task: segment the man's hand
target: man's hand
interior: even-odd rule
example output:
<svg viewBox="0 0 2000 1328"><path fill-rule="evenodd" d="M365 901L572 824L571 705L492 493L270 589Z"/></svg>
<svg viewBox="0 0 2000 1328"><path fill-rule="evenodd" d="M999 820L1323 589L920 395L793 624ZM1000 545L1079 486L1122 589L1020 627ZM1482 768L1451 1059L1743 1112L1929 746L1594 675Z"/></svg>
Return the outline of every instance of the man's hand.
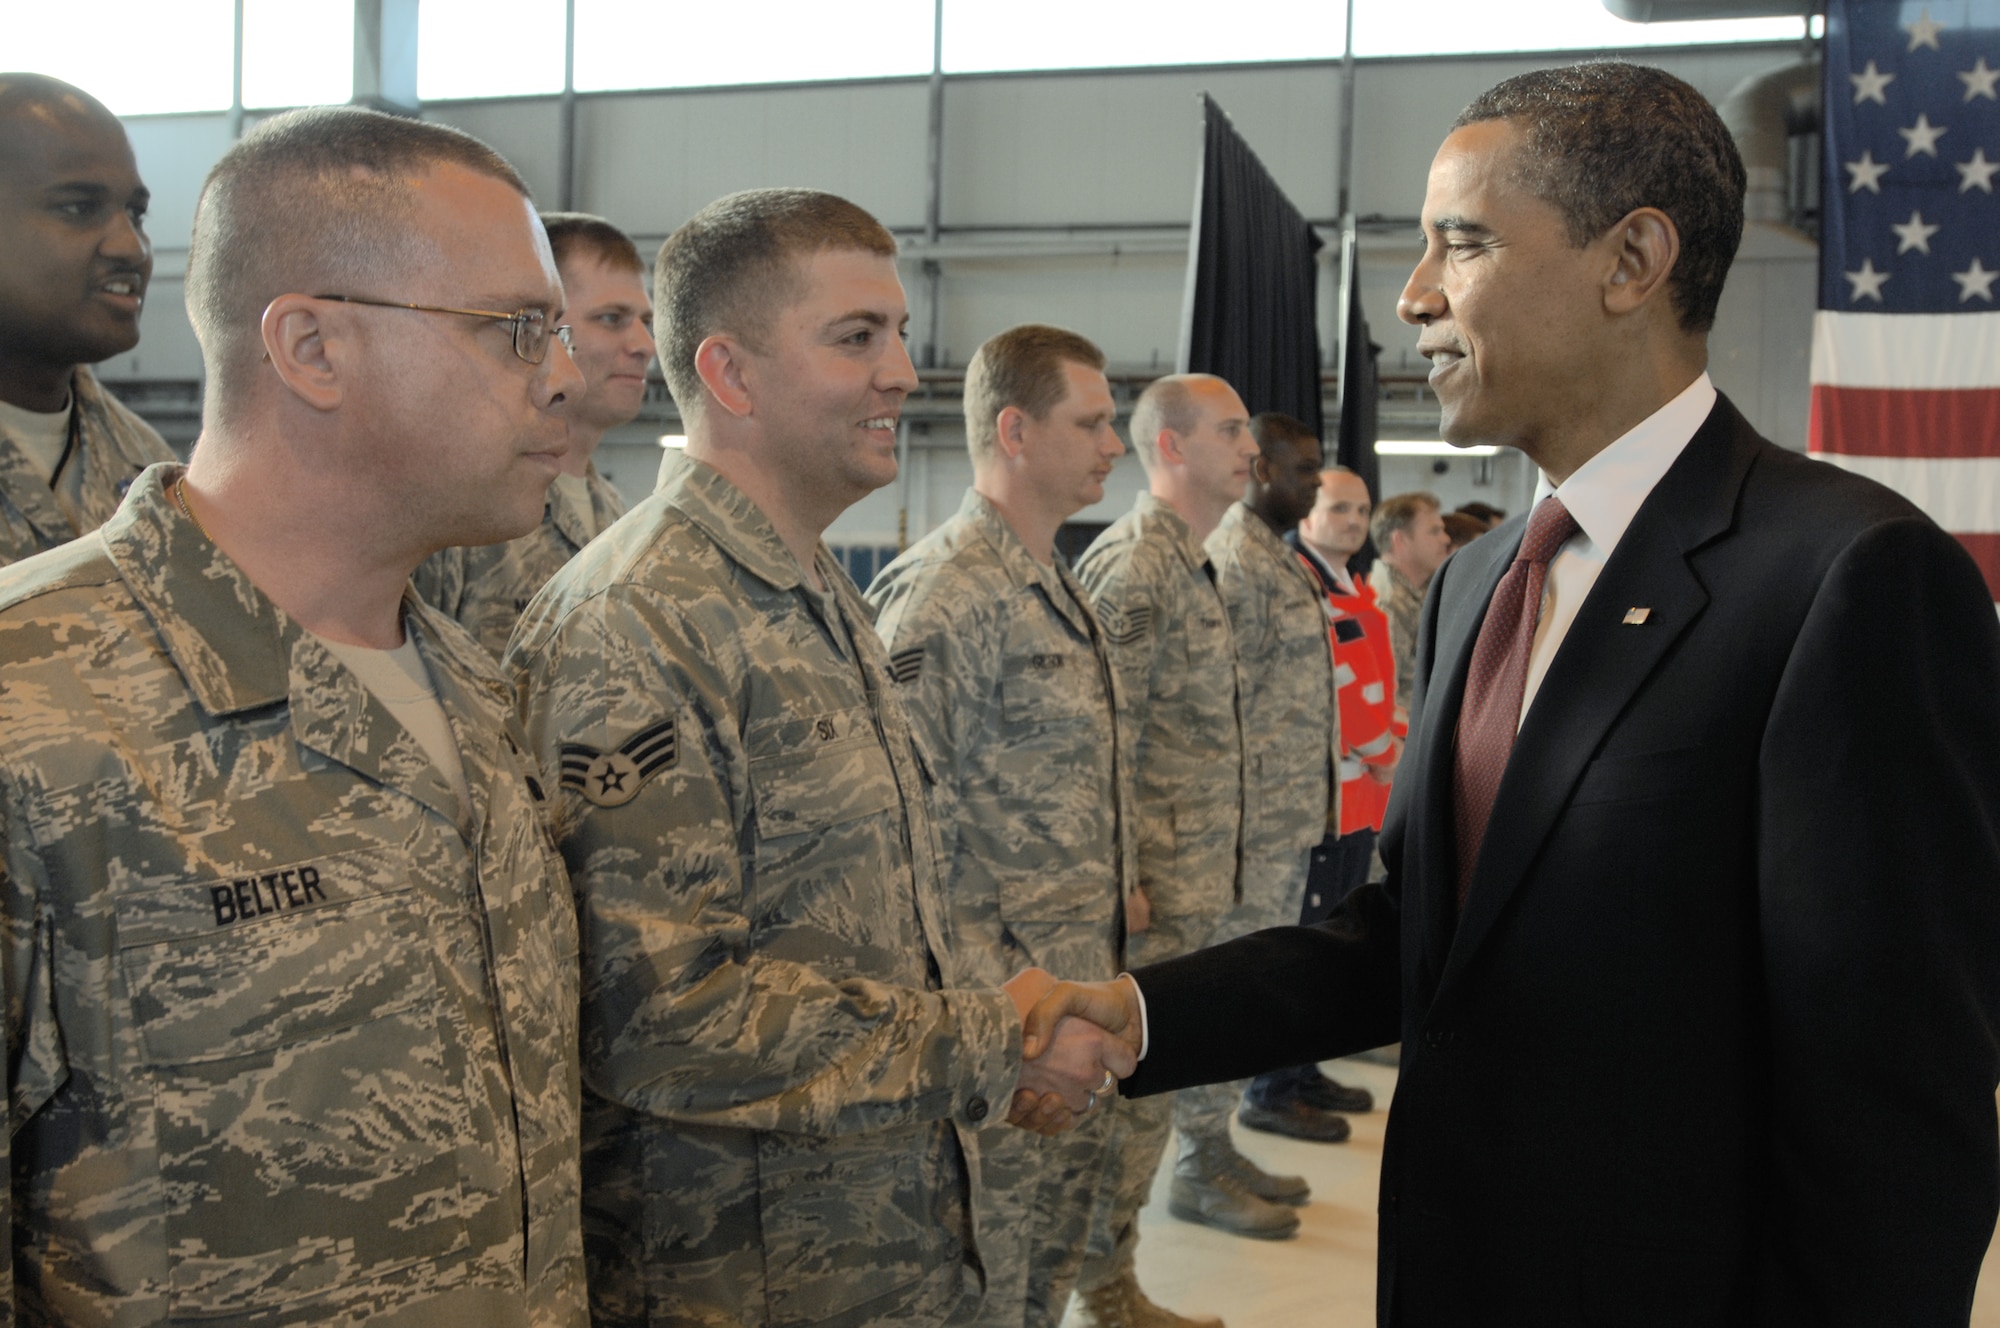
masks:
<svg viewBox="0 0 2000 1328"><path fill-rule="evenodd" d="M1143 889L1135 887L1127 897L1125 905L1126 931L1129 936L1145 932L1150 927L1151 915L1150 901Z"/></svg>
<svg viewBox="0 0 2000 1328"><path fill-rule="evenodd" d="M1136 1015L1129 1013L1120 999L1075 994L1096 989L1056 982L1043 971L1030 968L1004 985L1024 1018L1023 1066L1008 1118L1013 1124L1044 1134L1062 1133L1115 1092L1115 1080L1130 1074L1136 1065L1136 1033L1128 1039L1123 1030L1137 1027ZM1092 1016L1117 1026L1104 1029Z"/></svg>

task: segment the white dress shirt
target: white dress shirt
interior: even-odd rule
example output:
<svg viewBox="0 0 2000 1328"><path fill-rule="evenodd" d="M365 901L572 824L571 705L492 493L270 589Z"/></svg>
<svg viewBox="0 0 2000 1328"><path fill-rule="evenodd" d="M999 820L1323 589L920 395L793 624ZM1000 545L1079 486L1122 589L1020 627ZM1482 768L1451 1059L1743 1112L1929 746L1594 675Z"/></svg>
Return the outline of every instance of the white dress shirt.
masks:
<svg viewBox="0 0 2000 1328"><path fill-rule="evenodd" d="M1523 719L1575 616L1644 501L1709 415L1718 395L1705 371L1673 399L1589 460L1557 488L1544 473L1533 496L1536 505L1552 493L1559 498L1580 527L1550 562L1526 675L1521 715Z"/></svg>

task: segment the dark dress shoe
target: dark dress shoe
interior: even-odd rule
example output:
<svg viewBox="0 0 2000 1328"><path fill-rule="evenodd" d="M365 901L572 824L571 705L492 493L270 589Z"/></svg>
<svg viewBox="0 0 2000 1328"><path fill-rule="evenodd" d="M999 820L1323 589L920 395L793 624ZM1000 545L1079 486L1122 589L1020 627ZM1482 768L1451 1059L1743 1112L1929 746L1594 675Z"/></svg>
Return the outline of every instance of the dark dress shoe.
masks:
<svg viewBox="0 0 2000 1328"><path fill-rule="evenodd" d="M1312 1142L1337 1143L1347 1140L1351 1131L1350 1123L1342 1116L1310 1105L1302 1100L1282 1101L1266 1106L1247 1099L1238 1104L1237 1120L1244 1127Z"/></svg>
<svg viewBox="0 0 2000 1328"><path fill-rule="evenodd" d="M1322 1073L1316 1072L1300 1084L1299 1097L1308 1104L1326 1111L1348 1113L1368 1113L1374 1109L1374 1100L1370 1091L1364 1088L1344 1085L1327 1077Z"/></svg>

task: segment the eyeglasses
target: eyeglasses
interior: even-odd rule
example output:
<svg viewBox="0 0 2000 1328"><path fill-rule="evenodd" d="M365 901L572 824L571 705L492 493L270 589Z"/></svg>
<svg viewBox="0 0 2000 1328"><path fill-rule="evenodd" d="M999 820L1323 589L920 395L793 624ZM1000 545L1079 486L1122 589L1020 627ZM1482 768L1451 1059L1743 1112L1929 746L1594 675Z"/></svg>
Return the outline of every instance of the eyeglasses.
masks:
<svg viewBox="0 0 2000 1328"><path fill-rule="evenodd" d="M551 333L561 341L567 351L573 349L573 332L568 324L549 329L546 315L540 310L525 309L510 313L385 301L335 294L324 294L313 298L369 306L465 316L510 323L513 331L513 348L519 358L532 365L539 365L546 359Z"/></svg>

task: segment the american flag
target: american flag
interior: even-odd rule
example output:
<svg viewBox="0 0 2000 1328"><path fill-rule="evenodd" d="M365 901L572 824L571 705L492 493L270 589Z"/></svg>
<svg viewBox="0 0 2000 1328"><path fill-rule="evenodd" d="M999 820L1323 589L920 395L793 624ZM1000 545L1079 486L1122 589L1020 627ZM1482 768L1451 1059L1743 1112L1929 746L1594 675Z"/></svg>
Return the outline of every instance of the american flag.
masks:
<svg viewBox="0 0 2000 1328"><path fill-rule="evenodd" d="M1812 355L1811 452L1897 489L1966 543L2000 602L2000 0L1829 0L1825 44L1825 174L1820 286Z"/></svg>

